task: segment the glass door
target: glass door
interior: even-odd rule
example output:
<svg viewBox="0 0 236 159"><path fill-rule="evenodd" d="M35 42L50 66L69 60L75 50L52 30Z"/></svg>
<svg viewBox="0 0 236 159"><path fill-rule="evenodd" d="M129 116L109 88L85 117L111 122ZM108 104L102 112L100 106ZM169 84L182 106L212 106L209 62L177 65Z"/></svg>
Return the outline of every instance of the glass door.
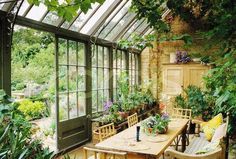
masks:
<svg viewBox="0 0 236 159"><path fill-rule="evenodd" d="M56 100L57 128L57 146L59 151L69 148L76 145L82 144L89 140L91 135L90 131L91 131L90 117L89 113L91 108L85 106L89 103L87 103L87 85L86 70L87 66L86 57L86 44L82 42L77 41L58 37L56 35L56 52L55 56L56 64Z"/></svg>

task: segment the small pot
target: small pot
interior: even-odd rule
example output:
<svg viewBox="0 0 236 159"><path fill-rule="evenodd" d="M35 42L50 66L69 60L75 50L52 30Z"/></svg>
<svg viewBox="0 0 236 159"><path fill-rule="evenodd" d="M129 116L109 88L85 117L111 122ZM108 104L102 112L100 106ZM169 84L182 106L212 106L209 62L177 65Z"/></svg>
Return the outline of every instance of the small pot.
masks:
<svg viewBox="0 0 236 159"><path fill-rule="evenodd" d="M128 117L129 113L127 112L123 112L119 111L119 117L120 115L122 119L126 119Z"/></svg>

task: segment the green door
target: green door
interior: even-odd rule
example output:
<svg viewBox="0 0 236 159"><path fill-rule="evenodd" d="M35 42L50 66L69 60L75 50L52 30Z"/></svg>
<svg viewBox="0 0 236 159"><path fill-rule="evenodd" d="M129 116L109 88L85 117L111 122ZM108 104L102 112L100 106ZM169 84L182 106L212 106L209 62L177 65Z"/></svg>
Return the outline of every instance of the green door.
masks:
<svg viewBox="0 0 236 159"><path fill-rule="evenodd" d="M88 46L85 43L74 40L63 38L56 36L56 52L55 56L56 66L56 108L57 130L57 145L58 151L62 151L71 147L82 144L90 140L91 136L91 131L90 116L91 116L88 97L88 91L89 86L88 82L89 78L87 71L89 66L86 56L85 57Z"/></svg>

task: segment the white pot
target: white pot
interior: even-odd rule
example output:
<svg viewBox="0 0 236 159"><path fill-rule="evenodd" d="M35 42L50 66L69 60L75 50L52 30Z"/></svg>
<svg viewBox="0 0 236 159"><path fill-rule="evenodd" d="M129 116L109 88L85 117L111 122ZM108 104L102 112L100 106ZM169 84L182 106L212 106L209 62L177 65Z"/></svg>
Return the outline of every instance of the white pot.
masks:
<svg viewBox="0 0 236 159"><path fill-rule="evenodd" d="M176 53L170 53L170 63L175 63L176 59Z"/></svg>

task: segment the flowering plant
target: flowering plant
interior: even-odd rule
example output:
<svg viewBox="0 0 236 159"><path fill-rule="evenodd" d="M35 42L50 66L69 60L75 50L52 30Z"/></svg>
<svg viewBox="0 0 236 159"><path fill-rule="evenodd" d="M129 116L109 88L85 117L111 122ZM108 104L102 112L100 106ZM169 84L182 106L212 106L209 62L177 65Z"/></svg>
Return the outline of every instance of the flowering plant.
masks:
<svg viewBox="0 0 236 159"><path fill-rule="evenodd" d="M157 114L154 116L150 118L146 121L143 122L142 125L145 131L152 134L155 134L160 133L158 134L166 133L168 129L168 124L170 121L169 115L166 113L162 113L162 115L158 114Z"/></svg>
<svg viewBox="0 0 236 159"><path fill-rule="evenodd" d="M185 51L177 51L176 54L176 59L175 63L187 63L192 61L190 57L189 57L187 52Z"/></svg>
<svg viewBox="0 0 236 159"><path fill-rule="evenodd" d="M108 112L113 103L110 101L106 101L108 102L104 103L104 112Z"/></svg>

